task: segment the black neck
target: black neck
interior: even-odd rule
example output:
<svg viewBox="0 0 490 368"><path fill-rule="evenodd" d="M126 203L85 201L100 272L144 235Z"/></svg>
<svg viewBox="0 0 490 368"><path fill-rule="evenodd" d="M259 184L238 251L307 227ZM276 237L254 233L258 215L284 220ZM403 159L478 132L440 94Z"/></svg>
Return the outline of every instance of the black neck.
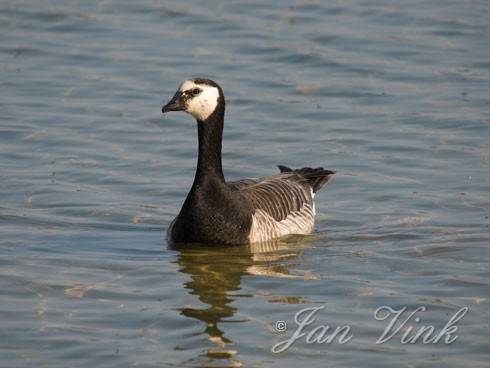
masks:
<svg viewBox="0 0 490 368"><path fill-rule="evenodd" d="M224 176L222 171L221 154L224 113L225 112L224 103L220 103L214 112L204 121L197 120L198 129L199 147L197 169L194 183L197 184L203 180L212 176L223 182L224 182Z"/></svg>

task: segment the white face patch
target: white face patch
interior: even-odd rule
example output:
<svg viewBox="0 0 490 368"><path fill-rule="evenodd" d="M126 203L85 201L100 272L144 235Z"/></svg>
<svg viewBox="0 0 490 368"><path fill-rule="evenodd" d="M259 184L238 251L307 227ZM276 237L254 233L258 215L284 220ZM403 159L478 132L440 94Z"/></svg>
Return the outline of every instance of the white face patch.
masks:
<svg viewBox="0 0 490 368"><path fill-rule="evenodd" d="M187 91L191 91L196 88L197 88L203 91L200 94L193 96L187 100L185 110L187 112L193 116L197 119L203 121L207 119L213 112L216 108L218 104L219 92L218 88L204 84L197 84L191 80L187 80L181 84L179 91L183 92Z"/></svg>

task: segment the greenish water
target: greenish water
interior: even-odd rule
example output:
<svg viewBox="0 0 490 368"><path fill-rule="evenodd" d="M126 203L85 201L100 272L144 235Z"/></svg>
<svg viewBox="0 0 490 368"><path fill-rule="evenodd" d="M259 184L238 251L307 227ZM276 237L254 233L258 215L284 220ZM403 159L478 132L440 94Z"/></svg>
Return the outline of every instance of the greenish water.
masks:
<svg viewBox="0 0 490 368"><path fill-rule="evenodd" d="M273 2L53 1L20 1L0 3L0 366L5 367L240 367L487 367L488 359L490 281L490 4L486 1L389 1ZM183 78L206 76L221 84L227 98L223 162L227 179L265 176L277 171L275 165L322 166L338 172L317 198L317 231L312 235L260 246L227 248L168 248L164 231L179 209L192 182L196 160L197 135L194 121L184 114L161 116L160 107L171 97ZM458 339L451 344L401 344L401 334L383 344L375 344L388 322L374 319L375 310L384 305L413 312L419 305L427 308L411 326L434 325L439 331L460 308L470 308L458 324ZM324 305L309 330L319 325L352 326L352 338L348 343L308 344L303 337L283 353L272 353L272 346L293 336L297 311ZM276 331L276 321L286 321L288 331Z"/></svg>

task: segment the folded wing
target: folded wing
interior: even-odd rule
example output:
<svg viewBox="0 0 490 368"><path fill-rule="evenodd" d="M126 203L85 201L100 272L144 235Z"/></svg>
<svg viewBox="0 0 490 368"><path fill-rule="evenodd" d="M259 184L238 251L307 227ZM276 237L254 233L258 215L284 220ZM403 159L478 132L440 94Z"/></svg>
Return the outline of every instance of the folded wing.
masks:
<svg viewBox="0 0 490 368"><path fill-rule="evenodd" d="M327 183L334 172L320 168L316 169L306 168L295 170L290 169L284 166L280 166L281 173L273 176L255 180L247 179L229 183L231 187L252 204L254 210L251 230L249 236L251 242L260 242L290 234L306 234L311 232L314 226L315 206L313 201L314 193Z"/></svg>

